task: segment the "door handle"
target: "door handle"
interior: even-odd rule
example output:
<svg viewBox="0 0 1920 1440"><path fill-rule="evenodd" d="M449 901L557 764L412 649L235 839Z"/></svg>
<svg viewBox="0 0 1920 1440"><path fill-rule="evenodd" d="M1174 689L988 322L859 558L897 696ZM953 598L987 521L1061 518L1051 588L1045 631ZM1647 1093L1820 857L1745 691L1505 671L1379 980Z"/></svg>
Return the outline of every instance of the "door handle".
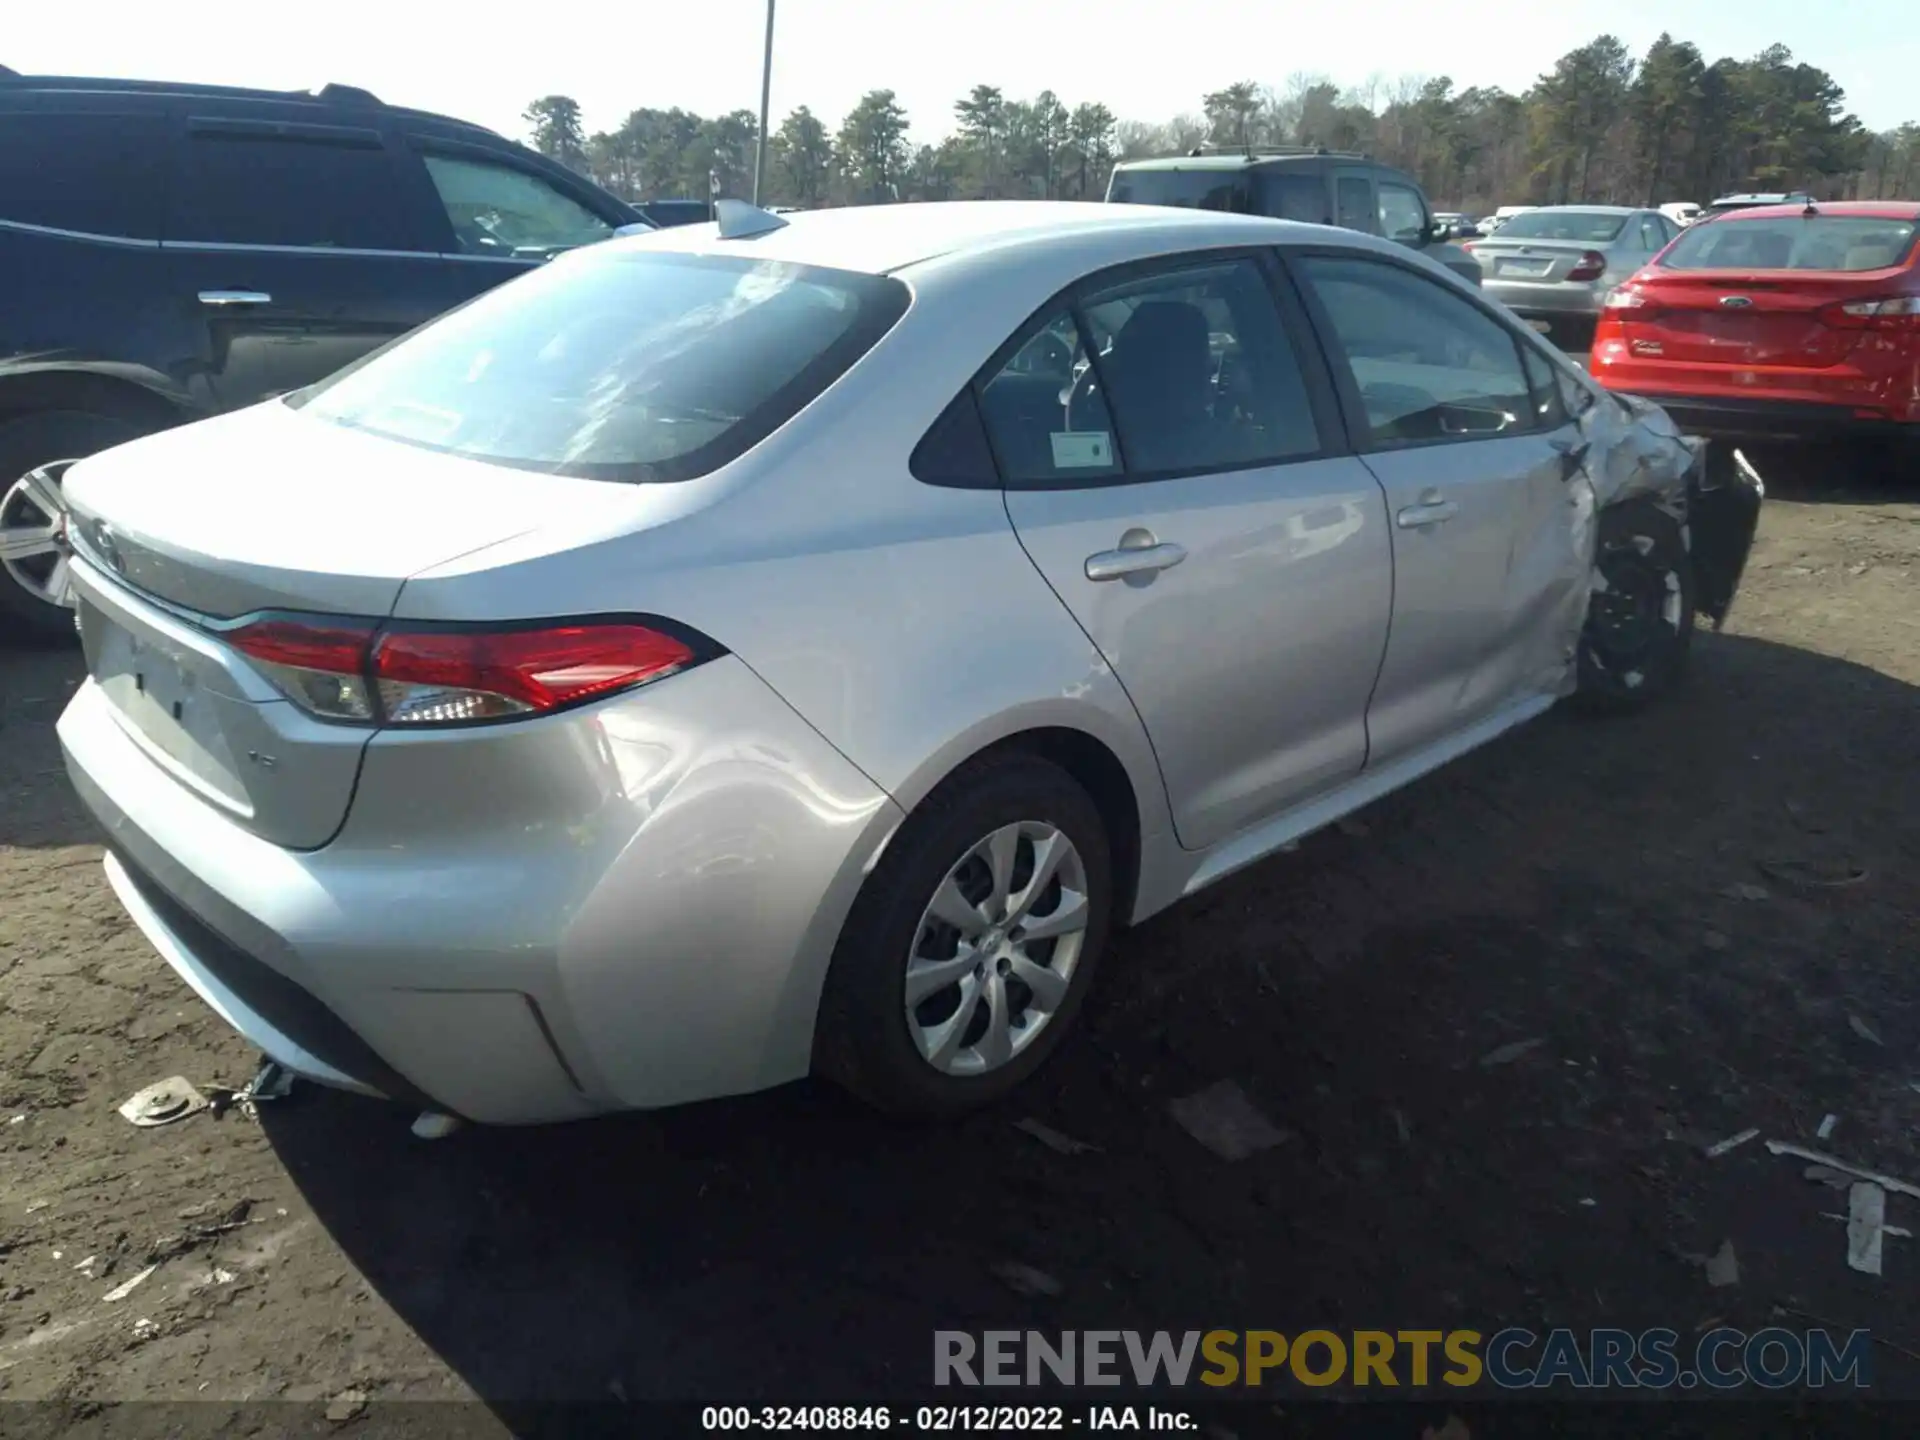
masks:
<svg viewBox="0 0 1920 1440"><path fill-rule="evenodd" d="M1172 543L1155 543L1100 552L1086 558L1084 572L1088 581L1101 582L1163 571L1179 564L1186 558L1187 553L1183 546Z"/></svg>
<svg viewBox="0 0 1920 1440"><path fill-rule="evenodd" d="M214 307L265 305L272 303L272 296L268 293L250 290L226 289L203 290L197 295L201 304Z"/></svg>
<svg viewBox="0 0 1920 1440"><path fill-rule="evenodd" d="M1396 522L1400 528L1415 529L1444 522L1458 514L1458 503L1442 500L1434 500L1403 508L1397 512Z"/></svg>

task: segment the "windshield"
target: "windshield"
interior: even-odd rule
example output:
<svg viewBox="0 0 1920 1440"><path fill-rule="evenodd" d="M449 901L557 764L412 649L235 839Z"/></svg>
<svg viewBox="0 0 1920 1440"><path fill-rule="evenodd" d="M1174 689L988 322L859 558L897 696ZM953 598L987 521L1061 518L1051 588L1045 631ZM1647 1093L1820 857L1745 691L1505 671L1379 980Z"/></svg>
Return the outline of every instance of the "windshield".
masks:
<svg viewBox="0 0 1920 1440"><path fill-rule="evenodd" d="M897 279L731 257L591 250L578 252L500 287L287 401L307 414L404 443L511 467L596 479L644 482L675 481L703 474L733 459L803 408L869 349L906 309L909 292Z"/></svg>
<svg viewBox="0 0 1920 1440"><path fill-rule="evenodd" d="M1502 238L1556 240L1594 244L1610 242L1620 235L1627 217L1621 214L1545 209L1529 211L1515 216L1500 226Z"/></svg>
<svg viewBox="0 0 1920 1440"><path fill-rule="evenodd" d="M1914 246L1915 221L1856 216L1818 215L1720 220L1687 228L1659 263L1666 269L1780 269L1840 272L1860 272L1890 268L1901 264Z"/></svg>

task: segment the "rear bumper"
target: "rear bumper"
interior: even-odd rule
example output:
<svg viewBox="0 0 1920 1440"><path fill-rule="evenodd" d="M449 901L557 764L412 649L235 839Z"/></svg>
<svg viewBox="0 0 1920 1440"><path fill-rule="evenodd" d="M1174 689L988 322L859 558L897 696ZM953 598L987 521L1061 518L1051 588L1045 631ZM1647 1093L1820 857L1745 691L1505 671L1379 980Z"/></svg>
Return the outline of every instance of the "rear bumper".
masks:
<svg viewBox="0 0 1920 1440"><path fill-rule="evenodd" d="M536 1123L743 1093L804 1076L825 965L869 860L900 819L898 809L733 656L626 697L450 743L459 732L374 737L347 822L331 845L305 852L272 845L190 792L126 736L105 693L88 681L63 713L58 729L72 783L109 836L108 877L136 925L190 987L248 1041L306 1078L488 1123Z"/></svg>
<svg viewBox="0 0 1920 1440"><path fill-rule="evenodd" d="M1904 439L1920 445L1920 425L1862 416L1850 405L1673 394L1635 387L1625 391L1659 404L1685 433L1734 440Z"/></svg>
<svg viewBox="0 0 1920 1440"><path fill-rule="evenodd" d="M1601 312L1603 292L1595 286L1575 283L1535 284L1487 278L1482 281L1482 290L1525 319L1556 320L1597 320Z"/></svg>

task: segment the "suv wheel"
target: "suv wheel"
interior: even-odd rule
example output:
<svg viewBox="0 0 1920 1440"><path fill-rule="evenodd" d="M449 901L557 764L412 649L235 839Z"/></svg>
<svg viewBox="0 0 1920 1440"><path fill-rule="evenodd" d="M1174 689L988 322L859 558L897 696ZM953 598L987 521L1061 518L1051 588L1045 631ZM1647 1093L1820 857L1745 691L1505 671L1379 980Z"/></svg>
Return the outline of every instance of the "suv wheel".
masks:
<svg viewBox="0 0 1920 1440"><path fill-rule="evenodd" d="M10 636L40 643L73 642L74 630L68 594L67 514L60 490L60 476L67 464L138 436L142 429L116 417L83 411L54 411L24 416L0 425L0 627Z"/></svg>

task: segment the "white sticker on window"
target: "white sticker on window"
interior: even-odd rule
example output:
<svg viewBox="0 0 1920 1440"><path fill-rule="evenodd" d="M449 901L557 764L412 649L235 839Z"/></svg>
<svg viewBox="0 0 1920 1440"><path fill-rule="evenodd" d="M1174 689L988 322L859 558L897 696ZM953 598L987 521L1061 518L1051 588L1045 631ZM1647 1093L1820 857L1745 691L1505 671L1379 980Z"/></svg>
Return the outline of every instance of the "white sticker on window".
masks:
<svg viewBox="0 0 1920 1440"><path fill-rule="evenodd" d="M1111 436L1106 432L1055 432L1050 435L1054 467L1061 469L1084 468L1104 468L1113 464Z"/></svg>

